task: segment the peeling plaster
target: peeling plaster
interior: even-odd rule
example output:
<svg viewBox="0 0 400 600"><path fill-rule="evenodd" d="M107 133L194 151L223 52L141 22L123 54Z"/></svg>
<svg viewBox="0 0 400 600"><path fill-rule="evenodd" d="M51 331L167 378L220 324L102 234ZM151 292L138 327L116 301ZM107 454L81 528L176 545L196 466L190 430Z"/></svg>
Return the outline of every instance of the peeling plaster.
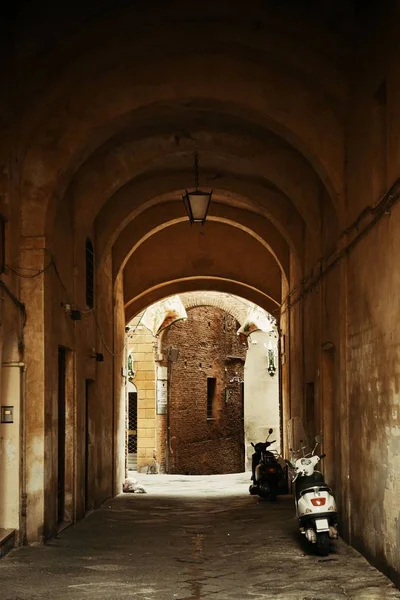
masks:
<svg viewBox="0 0 400 600"><path fill-rule="evenodd" d="M11 465L16 460L17 452L15 445L12 441L4 437L0 437L0 458L4 453L6 457L6 464Z"/></svg>

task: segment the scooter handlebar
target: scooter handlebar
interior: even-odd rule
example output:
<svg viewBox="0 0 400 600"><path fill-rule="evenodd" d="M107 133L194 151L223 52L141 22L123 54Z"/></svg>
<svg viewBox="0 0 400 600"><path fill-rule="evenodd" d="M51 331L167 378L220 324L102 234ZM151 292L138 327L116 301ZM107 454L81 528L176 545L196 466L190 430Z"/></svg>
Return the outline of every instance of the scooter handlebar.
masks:
<svg viewBox="0 0 400 600"><path fill-rule="evenodd" d="M322 459L326 457L326 454L324 453L320 455L320 459Z"/></svg>

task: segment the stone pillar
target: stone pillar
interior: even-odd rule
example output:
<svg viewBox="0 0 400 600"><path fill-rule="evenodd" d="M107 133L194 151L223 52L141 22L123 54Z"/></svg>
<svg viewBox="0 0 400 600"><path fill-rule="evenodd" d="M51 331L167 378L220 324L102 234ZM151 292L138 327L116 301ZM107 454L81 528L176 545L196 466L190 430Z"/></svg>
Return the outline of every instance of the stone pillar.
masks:
<svg viewBox="0 0 400 600"><path fill-rule="evenodd" d="M127 395L127 376L122 374L127 370L126 359L127 351L120 351L120 349L125 348L125 319L123 289L123 277L121 272L116 279L114 286L114 333L115 347L117 354L114 359L114 454L114 486L113 493L117 494L121 492L121 485L127 474L126 453L127 455L126 440L126 433L125 429L126 421Z"/></svg>
<svg viewBox="0 0 400 600"><path fill-rule="evenodd" d="M27 501L26 516L26 539L28 543L42 542L44 533L44 515L45 493L44 487L45 471L45 363L44 300L44 272L37 277L30 279L21 279L21 300L26 304L27 319L24 334L24 353L26 366L25 407L25 461L26 469L25 473ZM20 263L25 267L39 270L45 268L45 237L22 237Z"/></svg>
<svg viewBox="0 0 400 600"><path fill-rule="evenodd" d="M289 314L288 318L289 324L289 340L290 372L290 418L298 417L302 420L304 426L304 376L303 361L304 351L303 328L303 305L302 301L296 301L301 292L301 288L294 296L292 300L293 304L289 306ZM297 285L301 278L301 272L293 256L291 256L290 272L290 288L293 289Z"/></svg>
<svg viewBox="0 0 400 600"><path fill-rule="evenodd" d="M340 379L338 383L338 401L339 413L336 421L339 428L340 440L340 457L337 461L337 488L340 494L339 502L342 536L351 544L351 502L349 481L351 476L350 465L349 415L349 393L348 388L349 378L348 355L348 261L346 257L339 265L341 279L340 300L340 359L340 363L337 367L340 374Z"/></svg>

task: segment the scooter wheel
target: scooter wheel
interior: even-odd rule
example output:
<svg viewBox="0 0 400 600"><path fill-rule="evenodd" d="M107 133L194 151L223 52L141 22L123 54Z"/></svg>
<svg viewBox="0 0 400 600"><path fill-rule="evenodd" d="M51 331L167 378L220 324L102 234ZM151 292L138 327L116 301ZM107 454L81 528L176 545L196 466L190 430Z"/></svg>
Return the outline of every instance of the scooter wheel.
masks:
<svg viewBox="0 0 400 600"><path fill-rule="evenodd" d="M317 533L316 550L318 555L321 556L326 556L329 554L330 548L330 542L329 533L327 532L320 532L322 533Z"/></svg>
<svg viewBox="0 0 400 600"><path fill-rule="evenodd" d="M250 495L255 495L257 494L257 490L256 486L252 485L250 485L249 490Z"/></svg>

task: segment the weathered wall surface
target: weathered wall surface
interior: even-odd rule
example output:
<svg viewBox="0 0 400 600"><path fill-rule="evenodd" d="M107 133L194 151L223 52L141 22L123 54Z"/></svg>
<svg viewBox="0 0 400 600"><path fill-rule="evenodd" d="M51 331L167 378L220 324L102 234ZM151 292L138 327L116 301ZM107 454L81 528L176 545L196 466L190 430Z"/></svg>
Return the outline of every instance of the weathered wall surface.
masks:
<svg viewBox="0 0 400 600"><path fill-rule="evenodd" d="M380 242L380 259L388 265L400 248L398 234L400 223L399 216L395 209L390 219L380 225L353 255L349 261L349 277L354 281L349 291L349 369L350 459L351 540L383 568L387 561L393 577L400 566L399 546L400 540L400 515L399 510L400 480L398 475L400 467L400 369L399 365L400 351L399 311L391 292L400 284L398 271L387 269L383 278L381 265L376 263L376 243ZM373 280L376 285L373 291L370 284Z"/></svg>
<svg viewBox="0 0 400 600"><path fill-rule="evenodd" d="M13 266L17 272L27 275L28 271L19 271L17 267L20 263L19 215L20 207L20 196L16 188L15 167L10 141L3 127L0 143L0 214L5 223L4 257L5 271L0 277L3 286L0 291L0 405L5 406L12 406L14 411L13 423L0 424L0 527L16 529L16 539L22 541L24 537L24 520L20 512L21 483L23 474L21 469L23 452L24 396L25 375L24 352L24 309L19 305L20 293L20 278L8 267ZM6 86L0 102L0 123L8 119L7 102L10 100ZM7 36L3 39L2 48L5 52L0 61L6 77L9 69L7 50L3 43Z"/></svg>
<svg viewBox="0 0 400 600"><path fill-rule="evenodd" d="M400 581L400 517L399 508L400 486L400 411L399 364L400 332L399 327L400 309L397 299L400 282L398 259L400 248L400 207L398 202L359 243L348 259L348 390L349 413L351 541L376 564L386 571L399 585ZM398 66L400 59L399 47L392 48L394 37L389 36L381 47L369 71L360 72L349 131L349 220L353 219L364 206L376 204L400 173L399 137L400 130ZM371 60L374 34L360 53L365 63ZM388 21L384 25L392 32Z"/></svg>
<svg viewBox="0 0 400 600"><path fill-rule="evenodd" d="M170 472L190 474L205 474L239 472L244 470L244 439L241 384L231 380L236 377L243 382L243 366L245 355L245 349L241 344L236 333L238 328L237 321L222 310L212 307L197 307L188 310L188 319L171 326L164 335L162 345L162 353L166 357L170 347L179 348L179 357L171 366L169 398L170 404L170 433L173 452L170 456ZM212 417L207 418L207 378L216 378L216 389L212 409Z"/></svg>

